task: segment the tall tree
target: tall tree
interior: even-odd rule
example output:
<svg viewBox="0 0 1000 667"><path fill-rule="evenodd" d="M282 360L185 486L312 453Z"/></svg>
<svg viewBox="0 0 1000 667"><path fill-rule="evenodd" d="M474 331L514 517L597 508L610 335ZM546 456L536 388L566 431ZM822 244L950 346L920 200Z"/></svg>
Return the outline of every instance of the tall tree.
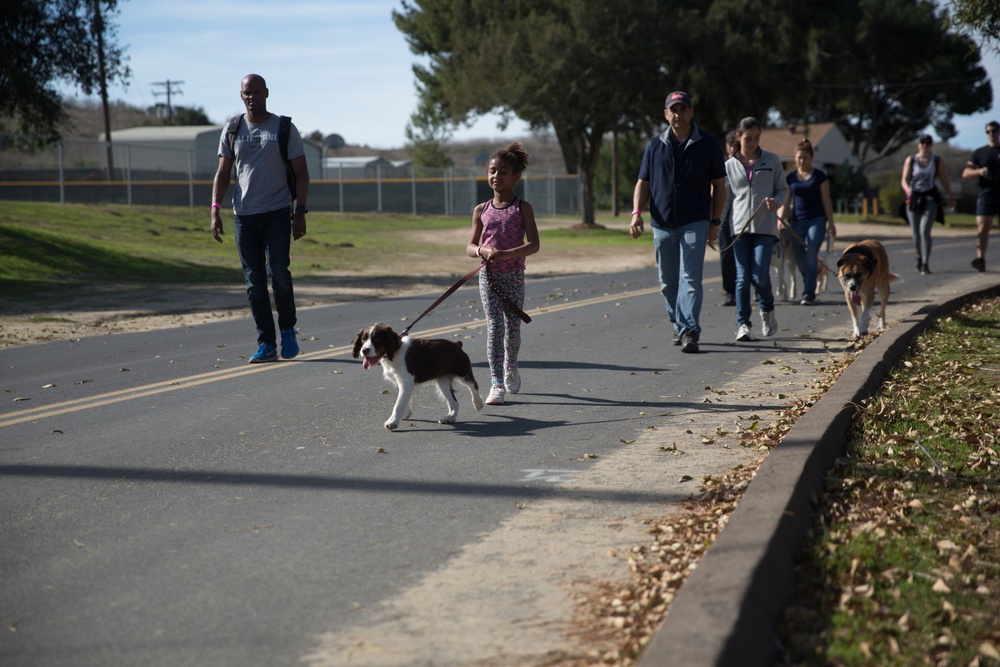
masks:
<svg viewBox="0 0 1000 667"><path fill-rule="evenodd" d="M998 21L998 9L996 0L950 0L953 23L979 34L995 51L1000 51L1000 21Z"/></svg>
<svg viewBox="0 0 1000 667"><path fill-rule="evenodd" d="M65 119L61 97L53 84L68 80L88 95L101 90L101 81L127 81L130 75L124 48L117 45L115 25L107 19L116 12L117 0L5 0L0 8L0 91L0 117L16 118L19 131L47 140L57 138L59 126ZM95 29L98 18L102 24L100 32ZM95 7L102 10L100 17L94 12ZM104 42L99 49L98 37Z"/></svg>
<svg viewBox="0 0 1000 667"><path fill-rule="evenodd" d="M834 120L854 144L855 152L865 167L891 154L931 126L943 140L955 136L954 116L988 109L992 104L992 90L974 41L950 29L947 15L930 0L842 0L835 5L814 11L819 3L789 6L790 32L802 38L786 41L780 56L782 77L790 83L774 104L783 118L792 122Z"/></svg>
<svg viewBox="0 0 1000 667"><path fill-rule="evenodd" d="M535 128L551 128L558 139L568 172L581 174L582 223L594 225L593 175L605 134L620 126L625 118L645 117L650 126L662 121L663 100L666 94L665 59L672 51L666 46L675 29L671 17L677 12L667 0L637 3L626 0L565 0L492 2L485 0L404 0L401 11L392 13L398 28L407 36L413 52L429 57L428 65L413 68L423 91L455 122L464 122L469 116L495 111L520 117Z"/></svg>
<svg viewBox="0 0 1000 667"><path fill-rule="evenodd" d="M453 125L441 108L430 96L420 95L417 109L411 116L410 121L405 129L406 142L405 147L416 167L444 168L452 166L453 162L447 152L446 145L452 134Z"/></svg>

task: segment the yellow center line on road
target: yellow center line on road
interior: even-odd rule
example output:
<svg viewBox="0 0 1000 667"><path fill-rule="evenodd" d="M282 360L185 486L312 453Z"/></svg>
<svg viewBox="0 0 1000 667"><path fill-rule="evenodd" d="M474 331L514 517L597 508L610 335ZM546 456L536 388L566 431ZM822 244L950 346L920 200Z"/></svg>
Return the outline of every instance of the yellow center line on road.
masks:
<svg viewBox="0 0 1000 667"><path fill-rule="evenodd" d="M298 360L333 358L353 353L353 345L343 345L313 352L300 354L296 361L248 365L162 381L140 386L13 412L0 417L0 428L114 404L122 402L228 380L261 372L288 368ZM657 287L603 295L598 297L542 306L526 311L531 317L619 300L649 295L661 291ZM421 337L450 334L483 327L487 322L483 319L477 319L466 323L443 326L421 332Z"/></svg>

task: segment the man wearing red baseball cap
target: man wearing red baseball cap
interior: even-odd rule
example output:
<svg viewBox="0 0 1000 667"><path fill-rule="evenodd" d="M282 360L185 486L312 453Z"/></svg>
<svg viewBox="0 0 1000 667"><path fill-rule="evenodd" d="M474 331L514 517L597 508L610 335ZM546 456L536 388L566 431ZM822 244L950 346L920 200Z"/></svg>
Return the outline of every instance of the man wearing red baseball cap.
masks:
<svg viewBox="0 0 1000 667"><path fill-rule="evenodd" d="M674 329L673 343L687 353L698 353L701 329L699 321L703 297L702 277L706 244L716 240L725 201L725 160L721 146L714 137L701 131L693 121L694 110L690 95L682 90L667 95L664 114L669 126L664 133L651 139L645 149L633 197L634 208L630 228L631 235L637 239L644 231L642 212L648 202L661 289L665 299L668 318Z"/></svg>

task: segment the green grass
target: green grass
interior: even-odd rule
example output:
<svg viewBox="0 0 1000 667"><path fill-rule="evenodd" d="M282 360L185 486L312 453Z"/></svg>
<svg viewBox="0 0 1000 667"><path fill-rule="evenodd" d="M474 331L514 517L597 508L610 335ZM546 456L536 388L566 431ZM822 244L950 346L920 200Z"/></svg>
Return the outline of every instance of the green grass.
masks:
<svg viewBox="0 0 1000 667"><path fill-rule="evenodd" d="M1000 454L997 432L1000 410L1000 298L971 305L937 323L917 341L874 398L866 402L853 432L848 454L831 473L819 517L797 566L797 596L786 617L783 632L788 664L819 665L876 665L991 664L1000 640Z"/></svg>
<svg viewBox="0 0 1000 667"><path fill-rule="evenodd" d="M35 292L60 285L117 282L204 284L231 283L242 279L234 244L232 215L224 215L225 243L216 243L210 235L208 210L179 207L129 207L121 205L64 205L39 203L7 202L0 217L0 282L21 291ZM384 268L384 275L406 275L418 263L446 276L451 272L448 267L464 261L464 234L471 224L468 217L314 213L309 216L307 236L293 245L293 270L299 279L367 272L374 266ZM584 230L571 229L575 219L549 219L539 230L545 250L635 244L625 231L604 229Z"/></svg>
<svg viewBox="0 0 1000 667"><path fill-rule="evenodd" d="M0 289L23 300L73 286L105 284L234 284L243 279L235 249L232 215L225 213L225 243L217 244L209 234L209 214L205 208L5 202L0 218ZM460 275L469 265L463 253L470 222L469 216L417 216L397 214L341 214L317 212L309 216L308 236L293 244L292 271L299 281L334 276L369 276L374 270L382 276L427 275ZM608 228L580 229L577 217L542 218L538 222L543 252L592 251L607 248L635 248L638 243L627 234L627 217L600 213L597 222L607 224ZM948 224L974 224L973 216L950 215ZM877 222L901 224L891 216L881 216ZM858 222L858 216L837 216L843 222Z"/></svg>

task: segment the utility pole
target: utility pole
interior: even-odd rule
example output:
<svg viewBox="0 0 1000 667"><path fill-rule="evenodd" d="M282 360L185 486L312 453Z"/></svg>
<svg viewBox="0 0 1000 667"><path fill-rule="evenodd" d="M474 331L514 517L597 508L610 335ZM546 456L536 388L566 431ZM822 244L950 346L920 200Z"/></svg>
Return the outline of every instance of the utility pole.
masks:
<svg viewBox="0 0 1000 667"><path fill-rule="evenodd" d="M105 130L105 140L107 179L110 183L113 178L113 154L111 140L111 131L107 87L107 80L104 49L104 24L101 12L100 0L93 0L93 30L96 35L100 93L101 97Z"/></svg>
<svg viewBox="0 0 1000 667"><path fill-rule="evenodd" d="M172 81L168 79L165 81L152 83L151 85L165 88L165 92L153 92L154 96L166 95L167 119L167 125L173 126L173 116L171 100L172 93L183 94L183 91L174 89L179 85L185 83L182 81Z"/></svg>

